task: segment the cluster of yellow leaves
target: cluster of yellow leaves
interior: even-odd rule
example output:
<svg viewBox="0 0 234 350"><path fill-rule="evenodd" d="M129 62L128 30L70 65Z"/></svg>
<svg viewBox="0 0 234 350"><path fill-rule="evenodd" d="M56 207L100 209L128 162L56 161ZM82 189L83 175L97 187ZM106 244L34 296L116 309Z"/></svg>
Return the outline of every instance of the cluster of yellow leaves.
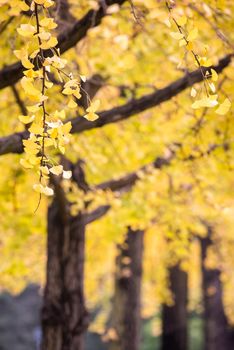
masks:
<svg viewBox="0 0 234 350"><path fill-rule="evenodd" d="M49 77L49 72L54 68L60 79L64 84L62 93L69 97L68 108L77 108L77 102L81 97L80 89L81 89L80 81L74 79L72 73L68 74L63 71L66 65L67 61L59 56L59 50L52 50L58 43L57 38L51 33L57 26L52 17L47 16L47 9L53 5L55 1L47 0L34 0L31 4L30 8L35 18L35 22L21 23L17 31L25 43L20 49L14 51L15 56L19 59L25 69L24 76L21 80L21 85L29 103L27 106L28 114L19 116L19 120L27 127L30 134L29 139L23 142L24 146L25 156L20 162L23 167L27 169L35 169L39 175L39 183L33 186L35 191L46 195L53 195L53 189L48 187L49 175L61 175L65 178L69 178L71 174L63 170L61 165L54 166L54 162L49 155L49 150L54 149L64 154L66 145L69 143L69 135L72 127L71 122L65 122L66 115L64 110L48 113L46 109L46 104L49 103L49 92L53 85ZM95 113L99 106L99 100L89 106L84 117L91 121L98 118L97 114ZM43 53L44 50L50 50L50 57L46 57ZM62 73L68 80L64 82L61 76ZM80 76L81 80L85 81L86 77Z"/></svg>
<svg viewBox="0 0 234 350"><path fill-rule="evenodd" d="M23 11L27 11L30 9L28 5L24 0L0 0L0 5L1 9L0 16L0 22L1 22L8 19L8 16L17 16Z"/></svg>
<svg viewBox="0 0 234 350"><path fill-rule="evenodd" d="M199 32L197 27L193 25L191 28L188 17L184 15L180 16L174 16L170 9L170 14L169 18L166 18L165 23L168 27L171 27L173 21L177 27L177 31L170 32L170 36L174 39L179 41L179 47L186 47L187 50L191 52L195 60L196 65L199 67L203 76L204 92L204 96L193 103L192 106L193 109L205 108L211 108L218 105L220 106L217 108L216 113L222 115L226 114L230 110L231 104L227 97L224 102L219 105L218 100L218 96L216 92L215 82L218 80L218 76L217 72L213 68L210 75L207 71L205 75L204 75L202 67L211 67L212 63L211 59L206 56L201 56L194 52L194 44L198 37ZM194 99L197 95L197 92L194 86L191 90L191 95ZM205 51L207 52L207 47L205 47ZM211 83L209 80L211 77Z"/></svg>

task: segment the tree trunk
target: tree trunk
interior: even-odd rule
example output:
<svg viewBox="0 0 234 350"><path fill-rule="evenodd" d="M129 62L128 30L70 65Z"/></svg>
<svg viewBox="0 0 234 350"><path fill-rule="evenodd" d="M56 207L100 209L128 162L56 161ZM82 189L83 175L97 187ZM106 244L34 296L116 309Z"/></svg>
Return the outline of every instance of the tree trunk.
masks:
<svg viewBox="0 0 234 350"><path fill-rule="evenodd" d="M111 324L115 335L112 339L109 345L109 350L139 350L140 346L141 320L141 290L142 268L143 244L143 238L144 232L140 230L134 231L130 228L128 228L127 236L123 244L119 247L120 252L116 260L116 267L115 288Z"/></svg>
<svg viewBox="0 0 234 350"><path fill-rule="evenodd" d="M42 312L42 329L43 333L42 350L83 350L83 334L88 325L88 315L85 306L83 286L84 274L84 249L85 239L84 241L85 228L84 217L80 214L74 218L68 214L65 218L65 213L60 212L58 200L55 198L48 212L48 243L47 280L44 298L44 304Z"/></svg>
<svg viewBox="0 0 234 350"><path fill-rule="evenodd" d="M187 310L188 288L188 280L187 273L181 270L179 264L169 269L169 280L174 299L174 304L171 306L163 305L162 316L162 326L163 330L162 335L162 350L187 350L187 346L188 342L187 337Z"/></svg>
<svg viewBox="0 0 234 350"><path fill-rule="evenodd" d="M205 338L205 350L234 350L234 344L232 339L231 341L231 335L233 331L229 328L227 319L224 310L222 299L222 285L220 279L220 269L210 269L206 267L205 262L207 255L208 248L212 246L212 232L211 228L208 228L208 233L207 237L200 239L201 244L202 266L202 287L203 291L204 311L204 318L205 324L204 328Z"/></svg>

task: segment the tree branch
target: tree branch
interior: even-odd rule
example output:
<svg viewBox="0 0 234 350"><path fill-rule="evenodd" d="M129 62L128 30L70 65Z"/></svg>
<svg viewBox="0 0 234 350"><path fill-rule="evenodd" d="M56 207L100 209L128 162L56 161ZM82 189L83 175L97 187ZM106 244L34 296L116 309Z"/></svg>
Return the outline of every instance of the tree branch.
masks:
<svg viewBox="0 0 234 350"><path fill-rule="evenodd" d="M181 78L161 89L137 99L132 100L124 105L113 108L109 110L98 113L100 118L92 122L80 117L75 118L71 120L72 124L72 133L81 133L83 131L101 127L108 124L124 120L134 115L156 106L170 99L194 84L202 81L203 77L200 68L194 71L186 74ZM23 153L22 139L28 138L28 132L21 132L0 138L0 155L11 153ZM217 65L210 67L203 67L203 75L212 68L215 69L217 73L220 73L230 64L233 54L229 54L220 60Z"/></svg>
<svg viewBox="0 0 234 350"><path fill-rule="evenodd" d="M169 151L167 156L163 157L158 157L152 162L138 169L137 171L129 173L117 179L114 179L101 183L94 187L96 189L116 191L129 191L136 182L136 181L140 179L140 174L142 173L146 173L152 168L160 169L165 166L170 164L171 160L175 158L176 152L174 151Z"/></svg>
<svg viewBox="0 0 234 350"><path fill-rule="evenodd" d="M210 67L202 67L203 73L200 68L190 73L185 74L183 77L177 80L163 88L137 99L134 99L124 105L116 107L112 109L98 113L100 118L92 122L80 117L72 120L72 133L78 133L95 128L101 127L107 124L117 122L128 118L134 115L144 111L150 108L157 106L166 101L177 95L184 90L189 87L203 80L203 75L205 75L207 71L210 73L211 68L215 69L217 73L221 73L230 63L233 56L231 54L224 57L219 61L217 65Z"/></svg>
<svg viewBox="0 0 234 350"><path fill-rule="evenodd" d="M83 214L84 221L85 225L87 225L94 221L95 221L103 216L108 212L111 207L110 205L104 205L102 206L101 206L91 212Z"/></svg>

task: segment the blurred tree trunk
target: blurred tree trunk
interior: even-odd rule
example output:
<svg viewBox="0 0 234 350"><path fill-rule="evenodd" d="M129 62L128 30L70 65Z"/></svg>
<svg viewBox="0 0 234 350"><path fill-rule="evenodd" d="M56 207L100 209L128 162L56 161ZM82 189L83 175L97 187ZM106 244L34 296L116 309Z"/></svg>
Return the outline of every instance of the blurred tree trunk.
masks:
<svg viewBox="0 0 234 350"><path fill-rule="evenodd" d="M204 317L205 325L204 329L205 337L205 350L234 350L234 344L232 339L231 341L231 334L233 331L229 328L227 319L225 314L224 309L222 298L222 285L220 279L220 271L218 268L214 269L210 269L205 265L208 250L212 245L212 229L208 226L208 232L207 237L199 239L201 243L202 267L202 287L203 291L204 311Z"/></svg>
<svg viewBox="0 0 234 350"><path fill-rule="evenodd" d="M140 350L141 326L141 291L142 269L143 245L143 240L144 232L140 230L133 231L129 226L126 238L123 244L119 246L119 254L116 259L115 291L114 294L113 307L111 319L111 329L109 329L110 338L109 349L112 350Z"/></svg>
<svg viewBox="0 0 234 350"><path fill-rule="evenodd" d="M48 256L47 267L47 279L44 298L44 304L42 312L42 329L43 333L42 350L83 350L83 334L87 327L88 323L88 315L85 306L83 287L84 273L84 243L85 226L82 214L73 217L60 210L59 200L55 197L53 202L48 211L48 241L47 252Z"/></svg>
<svg viewBox="0 0 234 350"><path fill-rule="evenodd" d="M174 304L171 306L163 305L162 316L162 350L187 350L187 310L188 288L188 280L187 273L181 270L179 264L169 269L169 281L171 289L174 299Z"/></svg>

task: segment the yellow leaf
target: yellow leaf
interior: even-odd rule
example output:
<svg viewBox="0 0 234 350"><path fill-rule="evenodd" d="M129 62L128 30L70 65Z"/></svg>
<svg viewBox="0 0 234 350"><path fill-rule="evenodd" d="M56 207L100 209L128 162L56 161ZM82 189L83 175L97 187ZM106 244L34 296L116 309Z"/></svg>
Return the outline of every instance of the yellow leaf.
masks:
<svg viewBox="0 0 234 350"><path fill-rule="evenodd" d="M213 107L217 105L218 104L217 99L217 95L212 95L214 96L207 97L196 101L192 104L192 108L195 109L201 108L204 107Z"/></svg>
<svg viewBox="0 0 234 350"><path fill-rule="evenodd" d="M184 35L182 33L176 32L171 32L170 35L173 39L178 40L180 40L184 38Z"/></svg>
<svg viewBox="0 0 234 350"><path fill-rule="evenodd" d="M81 80L84 82L86 82L87 79L85 75L80 75Z"/></svg>
<svg viewBox="0 0 234 350"><path fill-rule="evenodd" d="M72 109L77 108L77 105L74 100L70 99L68 105L69 108Z"/></svg>
<svg viewBox="0 0 234 350"><path fill-rule="evenodd" d="M52 196L54 193L53 189L47 186L43 186L42 184L34 184L33 187L34 190L39 193L44 194L48 196Z"/></svg>
<svg viewBox="0 0 234 350"><path fill-rule="evenodd" d="M39 33L38 36L39 36L41 40L46 41L47 41L51 38L51 34L48 32L41 32L43 33Z"/></svg>
<svg viewBox="0 0 234 350"><path fill-rule="evenodd" d="M71 122L67 122L66 124L62 125L61 130L62 128L62 132L65 134L68 134L70 131L72 127L72 126Z"/></svg>
<svg viewBox="0 0 234 350"><path fill-rule="evenodd" d="M57 27L57 24L54 22L53 18L45 18L40 21L40 25L43 27L45 27L49 29L53 29Z"/></svg>
<svg viewBox="0 0 234 350"><path fill-rule="evenodd" d="M21 60L22 65L26 68L29 69L34 68L34 66L30 61L28 58L28 53L26 48L24 48L20 50L15 50L13 51L16 57Z"/></svg>
<svg viewBox="0 0 234 350"><path fill-rule="evenodd" d="M50 0L45 0L44 5L45 8L48 8L54 5L54 1Z"/></svg>
<svg viewBox="0 0 234 350"><path fill-rule="evenodd" d="M47 166L40 166L40 168L39 168L42 174L46 176L47 175L49 175L49 170Z"/></svg>
<svg viewBox="0 0 234 350"><path fill-rule="evenodd" d="M44 50L54 47L58 44L57 38L56 37L52 37L47 41L44 42L39 46Z"/></svg>
<svg viewBox="0 0 234 350"><path fill-rule="evenodd" d="M28 116L21 115L20 114L19 119L22 123L27 124L31 123L35 118L35 115L30 116L32 117Z"/></svg>
<svg viewBox="0 0 234 350"><path fill-rule="evenodd" d="M34 113L40 110L40 106L41 105L37 104L32 106L27 106L27 110L30 112Z"/></svg>
<svg viewBox="0 0 234 350"><path fill-rule="evenodd" d="M185 39L181 39L179 42L179 46L181 47L187 45L187 43Z"/></svg>
<svg viewBox="0 0 234 350"><path fill-rule="evenodd" d="M194 97L197 95L197 92L195 88L192 88L191 91L191 96Z"/></svg>
<svg viewBox="0 0 234 350"><path fill-rule="evenodd" d="M35 123L33 123L29 129L30 132L34 134L42 135L44 131L43 129L44 128L39 125Z"/></svg>
<svg viewBox="0 0 234 350"><path fill-rule="evenodd" d="M93 102L91 104L87 109L86 111L89 112L93 112L93 113L97 111L100 105L100 100L98 100L100 99L96 100Z"/></svg>
<svg viewBox="0 0 234 350"><path fill-rule="evenodd" d="M63 173L63 166L61 165L57 165L59 166L54 166L49 169L50 172L55 175L59 175Z"/></svg>
<svg viewBox="0 0 234 350"><path fill-rule="evenodd" d="M224 101L218 108L215 112L220 115L225 115L229 110L231 106L231 103L229 99L227 97Z"/></svg>
<svg viewBox="0 0 234 350"><path fill-rule="evenodd" d="M28 38L33 37L36 32L36 28L32 25L28 24L21 24L19 28L17 28L18 33L22 36Z"/></svg>
<svg viewBox="0 0 234 350"><path fill-rule="evenodd" d="M99 117L96 113L90 112L86 114L85 113L84 118L87 119L89 121L94 121L98 119Z"/></svg>
<svg viewBox="0 0 234 350"><path fill-rule="evenodd" d="M212 77L212 79L215 83L218 79L218 76L217 72L213 69L211 69Z"/></svg>
<svg viewBox="0 0 234 350"><path fill-rule="evenodd" d="M216 89L215 85L213 84L215 83L209 83L209 86L212 92L215 93Z"/></svg>
<svg viewBox="0 0 234 350"><path fill-rule="evenodd" d="M193 49L193 43L191 41L187 43L186 48L188 51L192 51Z"/></svg>
<svg viewBox="0 0 234 350"><path fill-rule="evenodd" d="M28 169L32 169L33 167L34 166L27 161L27 160L22 158L21 160L20 158L20 163L24 168Z"/></svg>
<svg viewBox="0 0 234 350"><path fill-rule="evenodd" d="M169 28L171 27L171 23L169 18L167 18L163 21L165 25Z"/></svg>
<svg viewBox="0 0 234 350"><path fill-rule="evenodd" d="M70 179L72 175L72 172L70 171L65 171L64 169L63 174L63 178L66 179Z"/></svg>
<svg viewBox="0 0 234 350"><path fill-rule="evenodd" d="M41 92L34 87L33 83L33 79L31 78L23 77L21 80L21 84L26 94L30 96L34 96L39 97L41 94Z"/></svg>
<svg viewBox="0 0 234 350"><path fill-rule="evenodd" d="M182 16L178 18L177 17L176 22L177 22L179 26L184 26L187 22L187 17L186 16Z"/></svg>
<svg viewBox="0 0 234 350"><path fill-rule="evenodd" d="M198 35L198 28L196 27L192 29L189 33L187 37L188 42L189 41L192 41L196 39Z"/></svg>

